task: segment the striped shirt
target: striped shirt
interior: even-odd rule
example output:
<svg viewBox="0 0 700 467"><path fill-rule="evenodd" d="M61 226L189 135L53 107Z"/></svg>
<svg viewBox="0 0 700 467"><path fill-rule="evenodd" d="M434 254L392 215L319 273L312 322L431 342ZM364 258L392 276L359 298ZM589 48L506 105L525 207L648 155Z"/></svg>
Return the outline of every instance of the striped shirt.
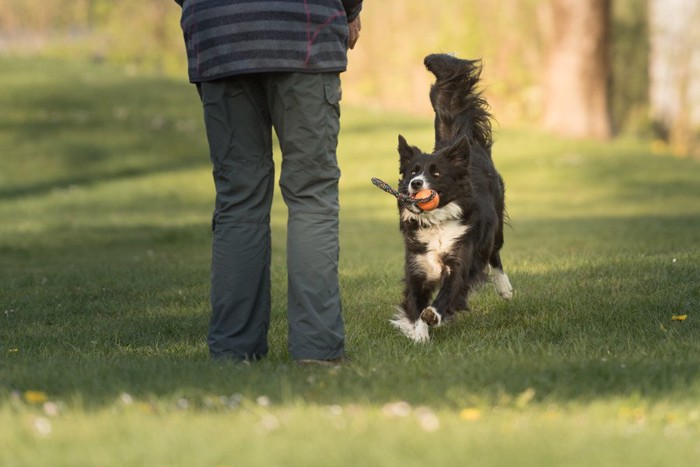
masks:
<svg viewBox="0 0 700 467"><path fill-rule="evenodd" d="M250 73L291 71L302 72L343 72L347 65L348 23L356 18L362 7L362 0L183 0L174 0L183 6L181 21L188 58L188 73L191 82L210 81L234 75Z"/></svg>

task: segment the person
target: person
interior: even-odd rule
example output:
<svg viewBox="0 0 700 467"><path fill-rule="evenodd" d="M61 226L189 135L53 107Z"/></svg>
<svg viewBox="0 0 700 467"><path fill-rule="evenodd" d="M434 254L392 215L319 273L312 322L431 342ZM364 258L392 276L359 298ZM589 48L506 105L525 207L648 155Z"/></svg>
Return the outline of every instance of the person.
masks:
<svg viewBox="0 0 700 467"><path fill-rule="evenodd" d="M211 313L207 341L212 359L257 360L268 354L268 332L271 310L271 240L270 215L275 174L272 150L272 128L277 136L282 155L279 185L287 208L288 330L288 350L293 359L300 362L336 362L345 356L345 335L338 277L339 243L339 212L338 183L340 175L336 154L339 132L341 90L340 75L347 68L347 50L354 47L359 35L362 0L284 0L268 1L214 0L175 0L182 8L181 24L187 53L189 81L196 84L201 99L216 193L212 222Z"/></svg>

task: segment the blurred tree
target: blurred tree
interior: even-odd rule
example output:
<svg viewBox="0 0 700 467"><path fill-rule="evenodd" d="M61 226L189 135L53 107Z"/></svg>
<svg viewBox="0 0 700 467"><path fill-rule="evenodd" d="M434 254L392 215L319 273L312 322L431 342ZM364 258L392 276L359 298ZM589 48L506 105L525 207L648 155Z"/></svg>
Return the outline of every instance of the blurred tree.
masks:
<svg viewBox="0 0 700 467"><path fill-rule="evenodd" d="M587 115L566 101L574 95L572 89L555 89L559 81L580 81L589 87L593 83L586 73L605 70L605 53L609 52L609 103L598 108L611 107L613 130L647 136L651 134L649 110L649 29L647 0L606 0L611 4L602 15L611 17L574 30L574 22L581 23L585 17L578 9L589 9L602 1L518 0L500 0L496 2L440 0L382 0L365 3L361 41L351 54L348 72L343 75L345 101L349 104L428 114L432 112L427 95L432 77L423 67L423 56L436 52L453 52L464 58L482 58L484 65L482 88L499 123L504 126L525 125L543 121L543 116L557 101L559 115L552 119L568 128L577 128L564 118ZM38 0L0 0L0 54L8 50L35 52L54 56L103 60L121 65L134 72L158 72L186 76L185 52L179 23L180 9L172 0L73 0L69 2ZM596 33L595 25L606 25L610 31L594 60L580 56L577 47L589 47ZM698 0L656 0L663 9L673 8L678 1L698 4ZM605 97L605 73L599 73L596 88ZM592 103L594 94L582 85L577 91ZM575 9L574 18L563 18L559 10L564 7ZM694 33L698 44L699 25L682 37L687 43ZM700 91L700 85L690 85L689 100ZM690 71L690 81L697 83L700 70ZM673 61L666 61L667 71L677 68ZM656 74L656 88L662 87L661 75ZM556 56L561 66L551 66ZM664 14L658 12L654 17L663 19Z"/></svg>
<svg viewBox="0 0 700 467"><path fill-rule="evenodd" d="M610 61L611 69L611 87L610 92L613 132L648 138L652 136L649 114L649 43L648 8L640 8L640 0L614 0L612 4L612 17Z"/></svg>
<svg viewBox="0 0 700 467"><path fill-rule="evenodd" d="M540 17L545 46L545 60L543 99L544 110L543 123L547 129L566 136L606 139L612 135L608 90L610 77L610 70L608 54L610 38L611 0L548 0L540 5Z"/></svg>
<svg viewBox="0 0 700 467"><path fill-rule="evenodd" d="M651 116L660 137L668 141L676 153L682 154L700 153L700 141L698 141L698 131L700 127L700 0L650 0L649 11L651 38L650 67L650 88Z"/></svg>

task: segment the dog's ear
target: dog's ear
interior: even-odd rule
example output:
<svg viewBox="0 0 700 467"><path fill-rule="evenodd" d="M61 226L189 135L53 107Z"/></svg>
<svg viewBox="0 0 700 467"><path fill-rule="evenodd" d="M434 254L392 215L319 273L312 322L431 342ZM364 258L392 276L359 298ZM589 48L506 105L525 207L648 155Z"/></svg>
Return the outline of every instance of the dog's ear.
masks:
<svg viewBox="0 0 700 467"><path fill-rule="evenodd" d="M444 154L446 159L456 164L467 164L469 160L470 154L470 147L468 139L466 136L463 136L458 139L450 146L446 148Z"/></svg>
<svg viewBox="0 0 700 467"><path fill-rule="evenodd" d="M400 163L403 167L405 161L406 161L419 151L416 147L410 146L406 140L403 136L399 134L398 139L398 150L400 157Z"/></svg>
<svg viewBox="0 0 700 467"><path fill-rule="evenodd" d="M407 142L405 138L400 134L398 136L398 150L401 155L405 155L404 154L408 155L412 154L412 150L410 146Z"/></svg>

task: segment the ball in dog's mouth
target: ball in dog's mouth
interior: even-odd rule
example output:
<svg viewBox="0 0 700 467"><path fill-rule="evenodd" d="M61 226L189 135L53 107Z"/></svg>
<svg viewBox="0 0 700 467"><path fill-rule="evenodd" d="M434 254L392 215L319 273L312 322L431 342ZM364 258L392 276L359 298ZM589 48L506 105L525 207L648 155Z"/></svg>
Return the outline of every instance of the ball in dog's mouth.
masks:
<svg viewBox="0 0 700 467"><path fill-rule="evenodd" d="M413 199L420 199L427 198L434 193L436 195L430 200L425 202L417 203L417 206L424 211L430 211L436 208L439 204L439 197L438 193L432 190L425 189L417 192L413 195Z"/></svg>

